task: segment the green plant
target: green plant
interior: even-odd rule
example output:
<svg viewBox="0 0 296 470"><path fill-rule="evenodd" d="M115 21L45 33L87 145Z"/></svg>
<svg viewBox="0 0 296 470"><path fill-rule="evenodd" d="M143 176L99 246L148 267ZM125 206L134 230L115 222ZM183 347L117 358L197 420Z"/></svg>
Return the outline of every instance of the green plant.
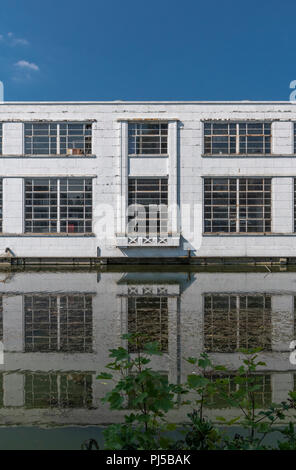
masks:
<svg viewBox="0 0 296 470"><path fill-rule="evenodd" d="M110 350L111 361L106 367L109 372L102 372L97 379L115 382L112 390L106 393L103 401L109 404L111 410L120 410L124 412L124 422L108 426L104 432L104 448L115 450L155 450L159 449L176 450L255 450L271 449L264 442L265 437L275 430L281 431L283 439L277 443L277 448L283 450L296 449L296 434L292 421L284 428L276 428L287 416L288 412L296 407L296 393L291 391L287 400L279 404L271 404L263 410L258 395L260 388L258 381L258 368L266 365L258 359L259 349L241 350L243 357L242 364L234 375L226 367L214 365L206 353L202 353L199 358L187 358L186 361L194 368L183 385L169 384L167 377L151 368L151 356L161 356L159 345L150 341L147 335L139 334L129 334L122 337L128 344L127 348L120 347ZM216 418L225 427L223 431L207 418L207 410L216 403L222 403L240 410L241 414L231 420L221 416ZM168 412L176 406L177 402L192 407L192 411L187 414L189 422L177 428L175 424L169 422ZM237 433L232 438L226 430L235 423L245 429L245 436ZM97 442L92 439L83 444L84 449L98 449ZM174 431L178 434L183 435L184 439L168 437L169 431ZM177 398L186 395L186 400L177 400Z"/></svg>
<svg viewBox="0 0 296 470"><path fill-rule="evenodd" d="M114 373L102 372L97 379L109 380L116 379L113 373L118 374L117 383L111 391L107 393L103 400L109 404L111 410L126 410L125 423L112 425L104 432L105 446L109 449L155 449L166 448L170 445L170 441L164 433L175 428L167 423L165 418L168 411L174 407L176 402L175 394L182 391L181 387L168 383L168 379L160 373L152 370L150 366L151 356L158 356L162 354L157 343L147 341L147 335L137 334L128 334L121 337L128 342L136 353L130 354L128 349L121 347L110 350L109 357L113 360L106 367Z"/></svg>

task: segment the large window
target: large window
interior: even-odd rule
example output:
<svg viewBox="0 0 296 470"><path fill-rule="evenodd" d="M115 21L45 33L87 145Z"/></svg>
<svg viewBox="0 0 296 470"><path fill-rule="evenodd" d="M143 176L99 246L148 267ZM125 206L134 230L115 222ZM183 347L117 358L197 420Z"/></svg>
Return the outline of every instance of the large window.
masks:
<svg viewBox="0 0 296 470"><path fill-rule="evenodd" d="M232 233L263 233L271 231L271 178L205 178L204 183L204 231L207 233L217 233L221 232Z"/></svg>
<svg viewBox="0 0 296 470"><path fill-rule="evenodd" d="M3 230L3 223L2 225L3 217L3 181L1 177L0 180L0 232L4 231Z"/></svg>
<svg viewBox="0 0 296 470"><path fill-rule="evenodd" d="M128 232L131 233L145 236L150 235L167 234L167 215L168 193L168 178L129 178L128 189L128 197L129 213L128 217L129 227Z"/></svg>
<svg viewBox="0 0 296 470"><path fill-rule="evenodd" d="M57 196L57 179L38 178L34 179L25 179L25 232L50 233L57 232L57 209L58 205Z"/></svg>
<svg viewBox="0 0 296 470"><path fill-rule="evenodd" d="M90 155L92 152L92 127L91 123L25 123L24 127L25 139L25 155Z"/></svg>
<svg viewBox="0 0 296 470"><path fill-rule="evenodd" d="M92 294L51 295L49 294L39 295L24 295L24 302L25 332L25 352L49 352L53 351L70 352L92 352Z"/></svg>
<svg viewBox="0 0 296 470"><path fill-rule="evenodd" d="M59 125L60 135L60 154L89 155L92 153L92 125L89 123L63 123Z"/></svg>
<svg viewBox="0 0 296 470"><path fill-rule="evenodd" d="M92 179L64 178L59 180L60 186L60 231L70 233L77 232L81 233L92 232Z"/></svg>
<svg viewBox="0 0 296 470"><path fill-rule="evenodd" d="M153 155L166 155L168 152L168 124L159 122L145 122L141 123L128 123L128 152L130 156Z"/></svg>
<svg viewBox="0 0 296 470"><path fill-rule="evenodd" d="M3 303L2 294L0 297L0 341L3 341Z"/></svg>
<svg viewBox="0 0 296 470"><path fill-rule="evenodd" d="M296 178L294 178L294 232L296 232Z"/></svg>
<svg viewBox="0 0 296 470"><path fill-rule="evenodd" d="M4 154L3 153L3 127L1 122L0 124L0 155Z"/></svg>
<svg viewBox="0 0 296 470"><path fill-rule="evenodd" d="M92 231L92 180L89 178L31 178L25 180L25 232L36 233L55 233L59 232L72 233L87 233Z"/></svg>
<svg viewBox="0 0 296 470"><path fill-rule="evenodd" d="M236 351L240 348L250 349L259 347L265 350L271 350L272 323L271 322L271 296L263 294L246 295L220 294L206 294L204 297L204 330L205 350L208 352L218 352L223 353Z"/></svg>
<svg viewBox="0 0 296 470"><path fill-rule="evenodd" d="M240 122L240 123L220 121L221 122L204 122L204 155L233 155L237 154L248 155L267 155L271 154L271 122Z"/></svg>

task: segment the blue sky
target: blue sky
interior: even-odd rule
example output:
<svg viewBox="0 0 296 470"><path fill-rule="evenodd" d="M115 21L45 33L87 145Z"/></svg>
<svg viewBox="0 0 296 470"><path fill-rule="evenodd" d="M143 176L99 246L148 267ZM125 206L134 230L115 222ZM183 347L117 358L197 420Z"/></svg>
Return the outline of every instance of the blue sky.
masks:
<svg viewBox="0 0 296 470"><path fill-rule="evenodd" d="M41 0L0 0L0 78L5 84L5 100L145 100L289 100L289 83L296 78L295 54L295 32L296 2L292 0L250 0L246 2L229 0L177 0L51 0L46 2Z"/></svg>

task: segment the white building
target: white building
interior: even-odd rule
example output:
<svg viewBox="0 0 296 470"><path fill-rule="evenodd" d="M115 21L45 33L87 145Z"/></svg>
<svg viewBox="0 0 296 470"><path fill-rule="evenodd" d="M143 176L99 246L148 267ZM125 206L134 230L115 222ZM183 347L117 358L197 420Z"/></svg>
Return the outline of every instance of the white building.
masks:
<svg viewBox="0 0 296 470"><path fill-rule="evenodd" d="M177 257L189 255L196 257L295 257L294 177L296 177L295 138L296 106L289 102L78 102L0 103L0 129L2 229L0 240L0 254L4 255L8 247L16 257ZM134 213L127 210L132 204L139 204L136 223L132 224ZM142 213L150 203L155 206Z"/></svg>

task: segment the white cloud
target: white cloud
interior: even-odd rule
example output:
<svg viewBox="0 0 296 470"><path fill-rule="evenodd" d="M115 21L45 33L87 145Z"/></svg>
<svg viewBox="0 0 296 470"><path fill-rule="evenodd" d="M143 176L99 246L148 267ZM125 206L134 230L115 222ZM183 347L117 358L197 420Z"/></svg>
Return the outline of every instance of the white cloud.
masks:
<svg viewBox="0 0 296 470"><path fill-rule="evenodd" d="M25 60L21 60L14 64L14 65L20 69L36 71L39 71L39 66L36 64L32 62L29 62Z"/></svg>
<svg viewBox="0 0 296 470"><path fill-rule="evenodd" d="M10 32L6 34L0 34L0 40L6 42L7 45L15 47L14 46L22 45L20 46L27 46L29 45L29 41L27 39L18 37L17 38L14 33Z"/></svg>

